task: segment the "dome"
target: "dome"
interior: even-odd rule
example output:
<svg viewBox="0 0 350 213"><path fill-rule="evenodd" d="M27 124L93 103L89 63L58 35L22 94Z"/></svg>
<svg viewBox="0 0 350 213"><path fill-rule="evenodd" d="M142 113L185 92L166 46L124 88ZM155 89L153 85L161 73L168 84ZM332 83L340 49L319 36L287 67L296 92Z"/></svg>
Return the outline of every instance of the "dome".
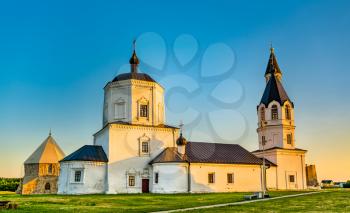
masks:
<svg viewBox="0 0 350 213"><path fill-rule="evenodd" d="M130 80L130 79L146 81L151 82L156 82L152 77L147 74L143 73L131 72L130 73L126 73L120 74L113 79L112 82L114 82L126 80Z"/></svg>
<svg viewBox="0 0 350 213"><path fill-rule="evenodd" d="M135 51L136 50L134 50L132 55L129 61L130 64L134 64L138 65L140 63Z"/></svg>
<svg viewBox="0 0 350 213"><path fill-rule="evenodd" d="M177 139L176 144L179 145L186 145L187 144L187 140L183 137L182 133L180 133L180 137Z"/></svg>

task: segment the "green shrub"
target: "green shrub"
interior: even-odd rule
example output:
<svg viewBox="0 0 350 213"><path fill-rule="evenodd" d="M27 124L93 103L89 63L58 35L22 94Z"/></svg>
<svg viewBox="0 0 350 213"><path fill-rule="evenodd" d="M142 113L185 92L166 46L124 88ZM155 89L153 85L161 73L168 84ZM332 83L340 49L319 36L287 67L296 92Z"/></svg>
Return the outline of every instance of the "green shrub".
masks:
<svg viewBox="0 0 350 213"><path fill-rule="evenodd" d="M350 188L350 183L348 182L345 184L343 184L343 188Z"/></svg>
<svg viewBox="0 0 350 213"><path fill-rule="evenodd" d="M0 178L0 191L12 191L12 192L16 191L20 183L20 178Z"/></svg>

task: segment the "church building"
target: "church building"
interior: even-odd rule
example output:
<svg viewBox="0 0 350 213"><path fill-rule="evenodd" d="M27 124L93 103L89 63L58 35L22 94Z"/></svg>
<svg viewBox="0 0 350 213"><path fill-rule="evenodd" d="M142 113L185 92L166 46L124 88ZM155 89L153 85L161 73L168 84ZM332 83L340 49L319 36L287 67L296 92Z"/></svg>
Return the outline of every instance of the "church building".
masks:
<svg viewBox="0 0 350 213"><path fill-rule="evenodd" d="M58 188L58 194L89 194L104 193L108 194L127 193L180 193L254 191L260 191L263 186L264 165L269 168L266 174L267 188L304 188L304 150L295 148L294 137L293 103L289 99L280 82L282 74L279 69L272 50L266 75L267 85L261 102L258 107L259 117L259 150L252 153L237 144L225 144L187 141L182 133L182 128L166 125L165 120L165 113L164 88L150 76L138 70L139 60L134 49L130 62L130 71L117 76L104 87L104 96L102 128L94 134L94 140L93 145L85 145L60 161L60 174Z"/></svg>

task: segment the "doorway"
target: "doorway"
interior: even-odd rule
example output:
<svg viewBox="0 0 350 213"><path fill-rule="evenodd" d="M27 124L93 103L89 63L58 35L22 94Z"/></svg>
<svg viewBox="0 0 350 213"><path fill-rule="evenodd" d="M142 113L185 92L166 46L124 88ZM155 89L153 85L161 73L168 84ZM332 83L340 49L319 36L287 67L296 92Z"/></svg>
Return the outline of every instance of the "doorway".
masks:
<svg viewBox="0 0 350 213"><path fill-rule="evenodd" d="M142 179L142 193L149 193L149 179Z"/></svg>

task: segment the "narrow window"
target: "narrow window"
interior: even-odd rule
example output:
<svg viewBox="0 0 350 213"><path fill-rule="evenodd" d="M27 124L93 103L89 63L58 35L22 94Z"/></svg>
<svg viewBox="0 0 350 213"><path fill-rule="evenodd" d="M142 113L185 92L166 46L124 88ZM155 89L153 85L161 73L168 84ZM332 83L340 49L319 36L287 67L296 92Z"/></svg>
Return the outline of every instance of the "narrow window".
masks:
<svg viewBox="0 0 350 213"><path fill-rule="evenodd" d="M209 173L208 176L208 183L215 183L215 174L213 173Z"/></svg>
<svg viewBox="0 0 350 213"><path fill-rule="evenodd" d="M81 170L77 170L76 172L75 170L74 177L74 182L79 183L82 181L82 171Z"/></svg>
<svg viewBox="0 0 350 213"><path fill-rule="evenodd" d="M129 176L129 186L135 186L135 176Z"/></svg>
<svg viewBox="0 0 350 213"><path fill-rule="evenodd" d="M266 142L266 140L265 136L262 136L262 142L261 140L262 146L265 146Z"/></svg>
<svg viewBox="0 0 350 213"><path fill-rule="evenodd" d="M148 117L148 105L143 104L141 105L140 106L140 117Z"/></svg>
<svg viewBox="0 0 350 213"><path fill-rule="evenodd" d="M286 105L285 110L285 115L287 120L291 120L291 114L289 105Z"/></svg>
<svg viewBox="0 0 350 213"><path fill-rule="evenodd" d="M260 117L261 121L265 121L265 109L263 106L260 110Z"/></svg>
<svg viewBox="0 0 350 213"><path fill-rule="evenodd" d="M292 134L287 134L287 144L292 144Z"/></svg>
<svg viewBox="0 0 350 213"><path fill-rule="evenodd" d="M293 175L289 175L289 182L294 183L295 181L295 176Z"/></svg>
<svg viewBox="0 0 350 213"><path fill-rule="evenodd" d="M142 153L149 153L149 142L142 142Z"/></svg>
<svg viewBox="0 0 350 213"><path fill-rule="evenodd" d="M48 174L52 174L53 168L52 164L49 164L48 169Z"/></svg>
<svg viewBox="0 0 350 213"><path fill-rule="evenodd" d="M227 176L227 183L233 183L234 181L233 177L233 173L228 173Z"/></svg>
<svg viewBox="0 0 350 213"><path fill-rule="evenodd" d="M50 190L51 186L50 188L50 183L46 183L45 186L45 190Z"/></svg>
<svg viewBox="0 0 350 213"><path fill-rule="evenodd" d="M277 120L278 118L278 109L276 105L273 105L271 109L271 119L273 120Z"/></svg>
<svg viewBox="0 0 350 213"><path fill-rule="evenodd" d="M157 171L155 174L155 181L154 179L155 184L158 184L159 180L159 174Z"/></svg>

